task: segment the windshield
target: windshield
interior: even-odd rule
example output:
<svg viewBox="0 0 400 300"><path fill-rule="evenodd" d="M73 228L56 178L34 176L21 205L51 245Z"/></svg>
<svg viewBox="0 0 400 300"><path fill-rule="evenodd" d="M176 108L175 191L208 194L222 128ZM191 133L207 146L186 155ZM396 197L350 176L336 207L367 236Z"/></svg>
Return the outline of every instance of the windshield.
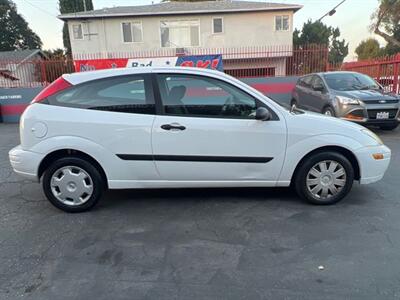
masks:
<svg viewBox="0 0 400 300"><path fill-rule="evenodd" d="M379 86L373 79L366 75L357 73L336 73L332 74L324 74L324 78L329 88L340 91L362 90L369 89L379 89Z"/></svg>

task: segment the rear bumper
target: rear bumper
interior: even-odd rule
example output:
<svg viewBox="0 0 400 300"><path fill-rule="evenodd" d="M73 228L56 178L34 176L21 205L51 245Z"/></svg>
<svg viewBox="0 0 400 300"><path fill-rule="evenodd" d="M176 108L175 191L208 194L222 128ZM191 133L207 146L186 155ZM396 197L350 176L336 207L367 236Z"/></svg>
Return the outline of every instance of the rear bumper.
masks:
<svg viewBox="0 0 400 300"><path fill-rule="evenodd" d="M21 146L17 146L9 151L9 157L11 165L14 171L18 174L24 177L29 179L39 181L38 174L38 170L40 163L43 159L43 155L35 152L27 151L22 149Z"/></svg>
<svg viewBox="0 0 400 300"><path fill-rule="evenodd" d="M364 147L354 152L358 160L360 168L360 184L367 184L372 183L382 179L389 165L391 156L391 150L383 144L379 146ZM373 154L382 154L384 158L378 160L374 159Z"/></svg>

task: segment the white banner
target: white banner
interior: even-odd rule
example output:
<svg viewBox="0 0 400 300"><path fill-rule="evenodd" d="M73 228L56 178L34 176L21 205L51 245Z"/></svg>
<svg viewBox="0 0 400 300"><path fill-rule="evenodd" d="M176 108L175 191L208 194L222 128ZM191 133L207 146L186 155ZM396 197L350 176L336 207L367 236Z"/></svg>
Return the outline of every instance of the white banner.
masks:
<svg viewBox="0 0 400 300"><path fill-rule="evenodd" d="M148 58L128 59L128 61L126 67L156 67L171 66L175 66L177 61L178 57L161 57L157 58Z"/></svg>

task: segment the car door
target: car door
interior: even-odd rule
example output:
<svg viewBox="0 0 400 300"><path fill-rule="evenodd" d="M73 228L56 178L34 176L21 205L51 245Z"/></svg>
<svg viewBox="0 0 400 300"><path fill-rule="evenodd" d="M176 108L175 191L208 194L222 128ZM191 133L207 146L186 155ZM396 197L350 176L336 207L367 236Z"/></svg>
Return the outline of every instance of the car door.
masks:
<svg viewBox="0 0 400 300"><path fill-rule="evenodd" d="M161 106L160 114L156 116L153 126L152 135L152 143L154 159L161 178L165 180L190 181L262 181L275 182L279 175L285 154L286 136L286 122L272 110L272 119L268 121L261 121L255 120L255 108L266 105L233 84L219 79L201 75L159 73L154 75L159 89L158 95Z"/></svg>
<svg viewBox="0 0 400 300"><path fill-rule="evenodd" d="M307 98L309 110L317 112L321 112L322 110L328 102L329 98L328 96L326 87L321 77L317 75L313 75L311 82L311 85L309 94L308 99Z"/></svg>
<svg viewBox="0 0 400 300"><path fill-rule="evenodd" d="M298 101L298 107L306 109L309 109L310 103L309 99L311 91L311 85L312 75L302 77L299 81L299 84L297 85Z"/></svg>

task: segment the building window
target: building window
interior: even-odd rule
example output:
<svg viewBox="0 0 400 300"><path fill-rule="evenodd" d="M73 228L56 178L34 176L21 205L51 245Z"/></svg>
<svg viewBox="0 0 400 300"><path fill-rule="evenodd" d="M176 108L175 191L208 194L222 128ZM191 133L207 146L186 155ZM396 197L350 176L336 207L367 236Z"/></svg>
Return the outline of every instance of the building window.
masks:
<svg viewBox="0 0 400 300"><path fill-rule="evenodd" d="M219 33L223 33L223 18L217 17L219 18L213 18L213 33L215 34Z"/></svg>
<svg viewBox="0 0 400 300"><path fill-rule="evenodd" d="M140 22L123 22L122 24L122 28L123 42L126 43L138 43L143 41L142 23Z"/></svg>
<svg viewBox="0 0 400 300"><path fill-rule="evenodd" d="M83 28L82 24L73 24L72 27L73 35L73 39L76 40L82 40L83 38Z"/></svg>
<svg viewBox="0 0 400 300"><path fill-rule="evenodd" d="M170 47L174 48L187 47L193 47L200 46L200 24L199 20L176 20L172 21L160 21L161 45L163 47Z"/></svg>
<svg viewBox="0 0 400 300"><path fill-rule="evenodd" d="M288 31L289 29L289 17L288 15L284 15L282 16L276 16L275 19L275 30L278 31Z"/></svg>

